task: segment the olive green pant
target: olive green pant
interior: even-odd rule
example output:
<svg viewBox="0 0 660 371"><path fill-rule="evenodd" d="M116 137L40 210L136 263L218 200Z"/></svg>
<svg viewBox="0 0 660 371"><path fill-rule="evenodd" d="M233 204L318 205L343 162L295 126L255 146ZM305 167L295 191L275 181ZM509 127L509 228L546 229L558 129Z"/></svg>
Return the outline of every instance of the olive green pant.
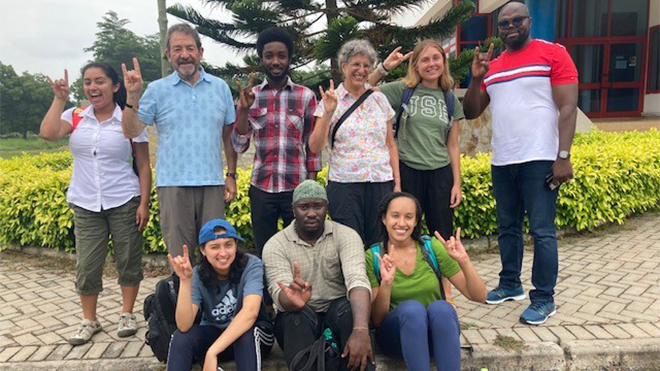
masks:
<svg viewBox="0 0 660 371"><path fill-rule="evenodd" d="M71 204L74 214L74 229L77 261L76 290L78 294L86 296L99 294L103 289L102 277L104 264L107 256L109 239L111 235L118 274L118 283L122 286L135 286L143 279L142 268L142 246L143 238L136 222L136 212L140 202L140 197L135 197L123 205L115 208L93 212Z"/></svg>

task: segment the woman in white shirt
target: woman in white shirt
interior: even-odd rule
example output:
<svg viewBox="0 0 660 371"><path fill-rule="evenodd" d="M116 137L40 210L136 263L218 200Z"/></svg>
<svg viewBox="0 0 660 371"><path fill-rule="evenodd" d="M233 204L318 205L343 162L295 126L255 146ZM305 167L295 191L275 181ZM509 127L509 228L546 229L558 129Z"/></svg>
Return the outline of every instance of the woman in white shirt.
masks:
<svg viewBox="0 0 660 371"><path fill-rule="evenodd" d="M98 294L102 291L102 281L103 267L107 253L109 236L112 236L123 306L118 325L118 337L133 336L137 330L136 318L132 313L142 275L141 265L142 249L142 232L149 219L149 203L151 187L151 171L149 161L148 139L145 131L132 141L123 136L121 127L122 109L138 109L126 106L126 91L117 73L109 64L93 61L82 68L84 94L91 105L84 110L73 108L63 111L69 96L68 73L65 69L64 79L53 81L48 78L54 93L54 100L41 124L40 135L47 140L56 141L70 134L69 147L73 156L73 169L67 196L67 200L74 211L74 229L77 260L76 290L80 296L84 319L68 341L72 346L87 343L93 335L101 331L101 326L96 316ZM137 164L138 177L131 164L132 160Z"/></svg>

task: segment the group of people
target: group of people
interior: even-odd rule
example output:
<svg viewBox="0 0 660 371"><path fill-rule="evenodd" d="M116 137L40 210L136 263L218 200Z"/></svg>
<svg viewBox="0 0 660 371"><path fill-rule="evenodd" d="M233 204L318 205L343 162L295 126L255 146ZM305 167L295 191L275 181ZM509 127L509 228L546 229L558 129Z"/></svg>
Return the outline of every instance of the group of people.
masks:
<svg viewBox="0 0 660 371"><path fill-rule="evenodd" d="M380 64L370 42L358 39L345 42L337 55L344 82L319 89L320 102L312 90L294 82L287 73L295 50L291 37L281 28L269 28L260 33L255 45L266 79L256 86L252 74L246 86L237 81L240 94L235 107L228 85L199 66L204 53L197 30L184 23L169 28L166 55L175 72L149 84L144 94L139 62L134 58L132 71L122 65L123 82L112 67L96 61L82 68L85 94L91 105L85 109L63 110L69 94L68 77L51 82L55 98L41 125L41 136L52 141L69 134L74 163L67 198L74 212L77 261L76 287L83 307L83 320L68 342L83 345L102 329L95 312L108 240L112 236L123 301L117 335L132 336L137 330L133 307L141 279L141 232L148 220L151 177L146 126L155 124L158 135L156 176L160 221L170 263L181 282L176 311L177 330L171 340L167 369L186 370L196 361L207 370L216 370L218 359L235 358L238 370L256 370L277 339L292 370L307 361L304 354L316 340L324 338L336 347L335 360L342 369L374 369L370 328L375 328L375 341L385 354L404 358L408 370L429 370L432 356L438 370L460 370L460 328L451 293L453 285L469 301L493 304L526 298L520 278L523 251L522 222L527 214L534 243L531 304L519 317L526 324L542 324L555 313L554 296L558 265L554 220L558 185L571 179L570 149L575 128L577 97L577 70L563 46L530 38L531 19L525 4L509 3L500 10L497 25L506 50L492 61L493 46L486 52L475 50L470 84L462 104L452 92L454 85L445 50L436 40L422 40L406 55L397 48ZM488 292L461 242L460 227L454 232L453 209L462 202L459 147L460 119L478 117L490 103L493 129L492 178L496 202L502 268L499 285ZM236 195L236 159L253 141L255 152L249 191L255 254L246 254L236 229L224 219L224 206ZM316 182L323 149L330 148L327 189ZM402 80L376 86L377 82L405 61L409 71ZM423 216L431 237L421 235ZM278 219L283 218L285 228L278 232ZM268 309L276 307L274 322ZM201 310L201 323L194 322Z"/></svg>

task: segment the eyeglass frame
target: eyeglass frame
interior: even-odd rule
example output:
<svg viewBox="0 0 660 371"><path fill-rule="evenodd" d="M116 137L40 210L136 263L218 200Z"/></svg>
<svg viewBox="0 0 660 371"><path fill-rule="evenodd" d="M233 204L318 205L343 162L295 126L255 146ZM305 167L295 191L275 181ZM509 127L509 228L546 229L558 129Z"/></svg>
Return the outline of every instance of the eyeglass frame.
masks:
<svg viewBox="0 0 660 371"><path fill-rule="evenodd" d="M499 21L497 22L497 26L499 30L505 30L509 28L512 24L515 28L522 26L523 23L525 19L531 19L531 17L529 16L516 16L518 17L514 17L509 20L505 20Z"/></svg>

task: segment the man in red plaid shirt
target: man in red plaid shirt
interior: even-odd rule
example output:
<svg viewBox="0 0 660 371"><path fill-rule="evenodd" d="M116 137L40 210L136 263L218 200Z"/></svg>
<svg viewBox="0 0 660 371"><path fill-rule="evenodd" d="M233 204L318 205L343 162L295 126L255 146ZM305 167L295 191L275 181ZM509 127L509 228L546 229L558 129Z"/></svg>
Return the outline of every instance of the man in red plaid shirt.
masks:
<svg viewBox="0 0 660 371"><path fill-rule="evenodd" d="M259 34L256 47L267 79L259 85L253 86L254 74L251 74L249 84L244 88L238 83L241 98L237 107L236 123L231 139L235 152L242 153L248 149L252 135L255 147L254 163L249 194L251 205L251 214L257 253L260 255L264 245L278 230L278 220L281 216L285 226L293 221L292 202L293 190L305 179L316 179L317 172L322 168L321 155L312 153L308 147L308 140L314 126L315 119L313 115L317 102L312 90L304 86L293 83L288 75L289 64L293 53L293 40L286 32L278 28L269 28Z"/></svg>

